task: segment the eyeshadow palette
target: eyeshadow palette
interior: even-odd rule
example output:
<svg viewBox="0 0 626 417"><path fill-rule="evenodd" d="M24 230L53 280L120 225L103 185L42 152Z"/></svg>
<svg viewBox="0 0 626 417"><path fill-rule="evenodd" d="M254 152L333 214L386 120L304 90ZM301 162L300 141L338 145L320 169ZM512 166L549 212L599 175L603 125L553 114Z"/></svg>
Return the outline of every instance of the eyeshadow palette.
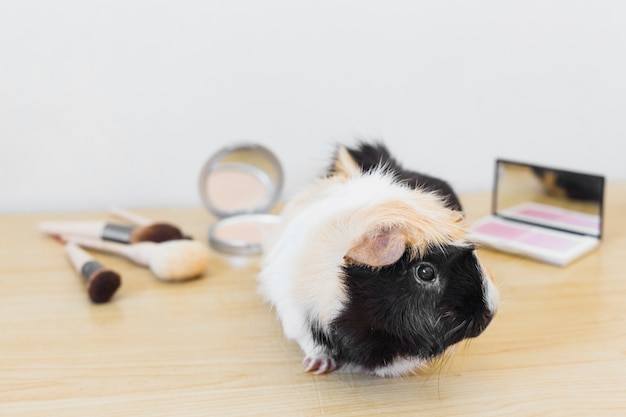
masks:
<svg viewBox="0 0 626 417"><path fill-rule="evenodd" d="M604 177L516 162L497 159L492 202L492 215L477 221L472 228L472 238L478 243L500 250L524 256L556 265L565 265L598 247L602 236L603 221Z"/></svg>

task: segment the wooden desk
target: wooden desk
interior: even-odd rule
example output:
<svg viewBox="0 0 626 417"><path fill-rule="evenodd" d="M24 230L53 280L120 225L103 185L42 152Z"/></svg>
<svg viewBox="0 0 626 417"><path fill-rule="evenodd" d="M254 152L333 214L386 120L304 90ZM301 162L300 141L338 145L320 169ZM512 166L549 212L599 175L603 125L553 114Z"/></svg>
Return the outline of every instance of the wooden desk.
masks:
<svg viewBox="0 0 626 417"><path fill-rule="evenodd" d="M626 415L626 182L608 186L605 239L600 249L564 269L485 250L481 252L497 278L501 292L500 312L483 336L459 346L455 355L430 372L401 379L383 379L371 376L334 373L320 377L302 372L300 348L284 339L279 323L255 290L258 259L236 268L216 254L205 278L182 284L159 283L148 271L117 257L93 253L97 259L122 273L123 283L111 304L91 305L79 278L71 268L57 242L38 234L36 224L43 219L110 219L103 213L90 213L0 216L0 413L4 416L286 416L340 415L345 416L585 416ZM212 218L200 208L173 210L137 210L144 215L180 224L184 230L206 243L205 232ZM470 221L488 213L489 196L485 193L463 197Z"/></svg>

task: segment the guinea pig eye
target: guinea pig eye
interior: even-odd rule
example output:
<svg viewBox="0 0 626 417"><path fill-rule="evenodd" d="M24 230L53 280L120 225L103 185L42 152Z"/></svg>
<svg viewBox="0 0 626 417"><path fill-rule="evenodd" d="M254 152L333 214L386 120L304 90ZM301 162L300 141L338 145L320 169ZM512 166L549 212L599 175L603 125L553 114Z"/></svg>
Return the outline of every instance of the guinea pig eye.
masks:
<svg viewBox="0 0 626 417"><path fill-rule="evenodd" d="M416 274L419 279L423 281L427 281L428 282L434 280L436 277L436 273L434 267L430 264L426 263L422 263L417 266L416 270Z"/></svg>

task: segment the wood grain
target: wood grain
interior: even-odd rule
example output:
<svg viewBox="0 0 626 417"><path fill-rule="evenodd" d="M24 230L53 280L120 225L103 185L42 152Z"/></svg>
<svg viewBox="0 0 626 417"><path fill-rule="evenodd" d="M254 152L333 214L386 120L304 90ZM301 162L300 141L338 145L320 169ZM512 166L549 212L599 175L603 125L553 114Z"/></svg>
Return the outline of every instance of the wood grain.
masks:
<svg viewBox="0 0 626 417"><path fill-rule="evenodd" d="M483 336L459 345L452 356L415 376L398 379L383 379L366 375L342 373L316 376L302 372L300 348L283 337L279 322L257 292L258 257L237 262L214 253L206 276L196 281L174 284L157 281L148 271L115 256L91 252L99 261L121 273L123 282L111 303L96 306L89 302L82 280L72 269L59 244L37 232L37 223L43 220L112 220L103 212L0 216L0 416L315 416L320 415L343 416L591 416L626 415L626 183L608 186L605 237L600 249L563 269L483 249L480 254L493 271L502 295L499 313ZM206 242L206 229L214 219L200 208L186 209L146 209L137 211L151 218L175 223L197 239ZM461 196L470 221L489 213L488 193Z"/></svg>

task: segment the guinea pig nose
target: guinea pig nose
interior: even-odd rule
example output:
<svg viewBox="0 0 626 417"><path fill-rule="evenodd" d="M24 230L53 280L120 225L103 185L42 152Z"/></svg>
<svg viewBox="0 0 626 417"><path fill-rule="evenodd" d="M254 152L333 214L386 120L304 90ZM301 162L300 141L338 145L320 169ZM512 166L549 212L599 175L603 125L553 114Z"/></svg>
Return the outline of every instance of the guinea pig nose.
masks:
<svg viewBox="0 0 626 417"><path fill-rule="evenodd" d="M484 310L482 314L482 323L483 328L486 328L492 320L494 315L490 310Z"/></svg>
<svg viewBox="0 0 626 417"><path fill-rule="evenodd" d="M481 314L477 315L470 323L467 329L466 333L466 337L470 338L475 337L481 334L487 327L493 318L493 313L488 310L484 310Z"/></svg>

